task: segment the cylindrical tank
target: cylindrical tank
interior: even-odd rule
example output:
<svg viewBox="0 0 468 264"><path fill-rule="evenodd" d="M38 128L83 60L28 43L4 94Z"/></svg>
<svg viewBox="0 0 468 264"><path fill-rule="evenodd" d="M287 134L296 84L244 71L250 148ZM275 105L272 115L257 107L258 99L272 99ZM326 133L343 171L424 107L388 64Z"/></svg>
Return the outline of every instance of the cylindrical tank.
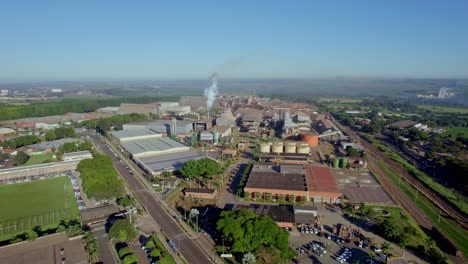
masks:
<svg viewBox="0 0 468 264"><path fill-rule="evenodd" d="M303 154L307 154L310 153L310 148L309 144L305 142L302 142L298 144L297 149L297 153Z"/></svg>
<svg viewBox="0 0 468 264"><path fill-rule="evenodd" d="M333 168L339 168L340 159L336 158L333 163Z"/></svg>
<svg viewBox="0 0 468 264"><path fill-rule="evenodd" d="M296 153L296 142L287 142L285 145L285 153Z"/></svg>
<svg viewBox="0 0 468 264"><path fill-rule="evenodd" d="M341 168L346 168L347 167L348 159L346 158L342 158L340 163L341 167L340 165Z"/></svg>
<svg viewBox="0 0 468 264"><path fill-rule="evenodd" d="M283 143L281 142L276 142L278 143L273 143L272 148L272 152L275 153L283 153Z"/></svg>
<svg viewBox="0 0 468 264"><path fill-rule="evenodd" d="M271 143L263 143L261 144L260 145L260 152L263 153L270 153L271 151Z"/></svg>
<svg viewBox="0 0 468 264"><path fill-rule="evenodd" d="M309 146L318 146L318 135L312 134L302 134L301 136L301 140L308 143Z"/></svg>

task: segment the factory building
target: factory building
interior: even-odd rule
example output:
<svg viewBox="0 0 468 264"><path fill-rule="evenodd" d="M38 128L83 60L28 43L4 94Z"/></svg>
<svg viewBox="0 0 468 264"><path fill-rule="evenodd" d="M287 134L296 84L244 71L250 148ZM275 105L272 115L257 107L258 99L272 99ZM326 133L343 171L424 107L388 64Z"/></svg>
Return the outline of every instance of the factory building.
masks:
<svg viewBox="0 0 468 264"><path fill-rule="evenodd" d="M202 109L206 109L206 97L200 96L181 96L179 102L180 106L189 106L192 112L196 112Z"/></svg>
<svg viewBox="0 0 468 264"><path fill-rule="evenodd" d="M328 167L310 165L311 164L284 164L280 165L264 164L255 164L252 169L245 187L244 192L252 198L255 198L258 194L262 197L272 196L273 200L279 200L283 198L287 201L302 201L303 199L317 203L325 202L330 203L338 202L341 195L331 172Z"/></svg>
<svg viewBox="0 0 468 264"><path fill-rule="evenodd" d="M122 115L127 114L135 113L140 114L148 114L146 115L153 114L157 114L157 105L156 103L144 104L139 104L121 103L120 108L119 106L118 114Z"/></svg>
<svg viewBox="0 0 468 264"><path fill-rule="evenodd" d="M8 128L0 128L0 142L8 140L12 138L16 133L16 131L12 129Z"/></svg>
<svg viewBox="0 0 468 264"><path fill-rule="evenodd" d="M193 124L191 121L179 120L154 120L152 121L144 121L125 124L123 126L123 130L140 130L149 129L155 132L170 135L174 134L174 130L177 135L188 135L193 129Z"/></svg>
<svg viewBox="0 0 468 264"><path fill-rule="evenodd" d="M49 175L54 174L71 172L75 171L80 160L81 159L59 162L20 167L17 167L5 169L0 170L0 184L19 182L25 180L33 180L43 178Z"/></svg>
<svg viewBox="0 0 468 264"><path fill-rule="evenodd" d="M111 139L115 142L119 143L123 152L133 160L136 164L150 175L154 176L159 174L164 171L168 171L179 170L186 161L191 160L195 160L203 158L204 156L197 152L193 151L187 146L169 137L164 137L153 128L157 126L148 129L147 126L143 125L134 125L133 130L125 130L113 132L111 134ZM139 126L144 128L138 131Z"/></svg>
<svg viewBox="0 0 468 264"><path fill-rule="evenodd" d="M190 106L181 106L179 102L161 102L157 104L158 109L157 107L158 114L162 115L170 113L172 114L179 115L185 115L191 112L191 110Z"/></svg>
<svg viewBox="0 0 468 264"><path fill-rule="evenodd" d="M236 119L233 115L231 111L231 109L226 109L222 115L220 117L216 118L216 125L221 126L230 126L232 127L236 125Z"/></svg>

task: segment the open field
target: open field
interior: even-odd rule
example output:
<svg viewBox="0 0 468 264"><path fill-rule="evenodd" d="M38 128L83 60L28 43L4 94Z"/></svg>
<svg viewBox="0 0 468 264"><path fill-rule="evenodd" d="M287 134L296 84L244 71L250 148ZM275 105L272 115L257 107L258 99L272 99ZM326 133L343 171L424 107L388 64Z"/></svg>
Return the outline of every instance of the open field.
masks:
<svg viewBox="0 0 468 264"><path fill-rule="evenodd" d="M48 154L38 155L31 155L28 161L24 164L21 166L27 166L39 164L52 162L56 160L56 159L53 158L53 154L51 153L46 153Z"/></svg>
<svg viewBox="0 0 468 264"><path fill-rule="evenodd" d="M67 177L59 177L55 178L40 180L32 182L15 184L0 186L0 210L3 212L0 215L0 235L15 233L32 229L36 226L49 226L59 224L61 220L77 219L79 214L77 204L71 184Z"/></svg>
<svg viewBox="0 0 468 264"><path fill-rule="evenodd" d="M456 139L459 133L463 134L463 137L467 138L468 136L468 127L449 127L446 132L443 133L443 135L451 135L449 136L453 139Z"/></svg>
<svg viewBox="0 0 468 264"><path fill-rule="evenodd" d="M450 113L455 113L468 114L468 108L464 108L460 107L461 108L455 107L440 106L428 105L417 105L421 108L430 110L437 114L438 113L445 113L443 114Z"/></svg>

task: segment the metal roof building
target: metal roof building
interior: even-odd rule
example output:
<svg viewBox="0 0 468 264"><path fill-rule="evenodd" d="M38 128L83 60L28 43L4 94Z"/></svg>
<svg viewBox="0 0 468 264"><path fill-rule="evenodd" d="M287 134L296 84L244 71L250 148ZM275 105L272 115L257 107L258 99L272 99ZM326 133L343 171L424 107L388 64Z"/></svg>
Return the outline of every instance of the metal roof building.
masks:
<svg viewBox="0 0 468 264"><path fill-rule="evenodd" d="M154 120L152 121L146 121L130 123L123 125L123 130L134 130L149 129L158 133L171 134L172 120ZM185 134L190 133L193 129L193 122L191 121L180 120L176 120L175 126L175 130L177 134Z"/></svg>
<svg viewBox="0 0 468 264"><path fill-rule="evenodd" d="M129 141L130 140L148 139L155 138L159 138L163 135L157 132L152 129L145 128L141 130L124 130L112 132L109 134L119 142Z"/></svg>
<svg viewBox="0 0 468 264"><path fill-rule="evenodd" d="M184 151L154 156L140 157L134 158L135 162L143 169L149 173L153 175L157 174L164 171L168 171L179 170L187 160L196 160L206 157L201 154L197 152L188 150L190 151Z"/></svg>
<svg viewBox="0 0 468 264"><path fill-rule="evenodd" d="M164 154L181 151L189 150L189 147L179 142L167 137L159 137L161 138L142 139L125 141L121 142L121 146L130 154L134 157L141 157L159 155Z"/></svg>

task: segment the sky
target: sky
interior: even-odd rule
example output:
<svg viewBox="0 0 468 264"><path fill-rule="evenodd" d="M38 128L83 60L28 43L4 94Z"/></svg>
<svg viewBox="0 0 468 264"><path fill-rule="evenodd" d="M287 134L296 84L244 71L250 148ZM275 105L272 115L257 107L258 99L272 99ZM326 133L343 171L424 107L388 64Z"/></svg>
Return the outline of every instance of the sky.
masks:
<svg viewBox="0 0 468 264"><path fill-rule="evenodd" d="M214 71L224 78L320 78L347 77L468 78L468 1L397 0L347 1L264 1L260 0L250 1L117 1L6 1L0 0L0 81L57 80L134 80L192 78L208 78Z"/></svg>

